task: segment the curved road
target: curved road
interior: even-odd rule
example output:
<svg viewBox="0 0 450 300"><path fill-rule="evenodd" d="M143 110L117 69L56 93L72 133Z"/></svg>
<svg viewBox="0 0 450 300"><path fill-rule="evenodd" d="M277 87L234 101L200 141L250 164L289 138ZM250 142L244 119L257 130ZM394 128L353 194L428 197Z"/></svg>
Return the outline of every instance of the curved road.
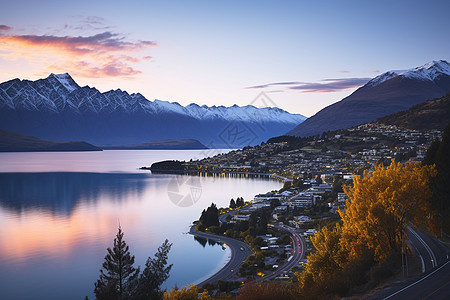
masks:
<svg viewBox="0 0 450 300"><path fill-rule="evenodd" d="M216 284L218 280L224 280L228 281L233 280L234 274L238 272L239 268L249 255L253 254L253 252L249 245L245 243L235 239L227 237L197 231L195 225L191 227L191 228L189 233L195 236L210 239L220 243L226 244L230 248L231 252L231 257L228 263L219 271L207 279L196 285L201 287L203 284L208 282L214 284Z"/></svg>
<svg viewBox="0 0 450 300"><path fill-rule="evenodd" d="M281 225L269 224L269 226L278 230L287 232L290 236L292 241L293 248L292 255L287 263L277 269L270 275L264 277L264 280L270 280L282 275L294 267L298 265L305 255L304 251L305 247L305 242L302 236L294 231L296 230L286 225Z"/></svg>
<svg viewBox="0 0 450 300"><path fill-rule="evenodd" d="M419 258L422 266L422 274L408 280L394 283L368 299L450 299L450 250L436 239L428 235L420 229L415 229L407 227L408 243Z"/></svg>

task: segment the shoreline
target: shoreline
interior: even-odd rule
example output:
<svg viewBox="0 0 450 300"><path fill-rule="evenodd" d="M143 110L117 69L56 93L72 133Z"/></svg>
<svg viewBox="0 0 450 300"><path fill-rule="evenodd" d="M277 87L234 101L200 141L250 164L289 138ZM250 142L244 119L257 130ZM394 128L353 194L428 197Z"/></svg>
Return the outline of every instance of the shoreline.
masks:
<svg viewBox="0 0 450 300"><path fill-rule="evenodd" d="M196 230L196 225L192 225L189 230L189 234L194 236L203 238L210 239L218 243L221 243L229 247L231 252L231 256L229 260L221 269L202 281L196 284L198 287L202 287L205 283L209 283L216 284L220 280L230 281L230 279L233 279L233 276L247 258L254 253L249 245L241 241L231 238L213 234L202 232Z"/></svg>
<svg viewBox="0 0 450 300"><path fill-rule="evenodd" d="M155 174L159 173L172 174L178 174L191 175L196 173L217 174L224 174L222 173L229 174L245 175L256 176L260 176L273 177L277 179L279 179L284 182L289 182L293 181L292 179L276 174L264 173L248 172L236 171L211 171L189 170L153 170L149 167L140 167L139 170L148 170Z"/></svg>

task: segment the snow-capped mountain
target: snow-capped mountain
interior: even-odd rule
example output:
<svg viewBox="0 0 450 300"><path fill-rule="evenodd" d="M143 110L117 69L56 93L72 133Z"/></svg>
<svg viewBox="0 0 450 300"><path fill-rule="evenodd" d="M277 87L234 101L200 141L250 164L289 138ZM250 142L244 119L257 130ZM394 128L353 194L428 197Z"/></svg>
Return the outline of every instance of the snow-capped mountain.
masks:
<svg viewBox="0 0 450 300"><path fill-rule="evenodd" d="M447 61L441 60L439 61L432 61L419 67L414 68L406 70L400 70L390 71L382 74L369 81L367 84L372 87L376 86L384 82L397 76L402 76L406 78L415 79L425 81L432 81L436 80L439 76L446 75L450 76L450 65Z"/></svg>
<svg viewBox="0 0 450 300"><path fill-rule="evenodd" d="M450 64L444 60L433 61L415 68L404 70L395 70L384 73L376 77L347 97L323 109L313 116L309 118L287 133L288 135L303 136L309 136L319 134L326 131L347 128L364 123L370 122L387 115L410 108L411 106L425 101L443 96L450 91Z"/></svg>
<svg viewBox="0 0 450 300"><path fill-rule="evenodd" d="M230 107L218 106L201 106L194 104L183 106L178 103L158 100L150 101L139 93L130 94L119 89L101 93L98 89L87 86L80 87L68 73L63 74L51 74L47 78L34 81L14 79L0 84L0 128L11 130L59 141L81 139L98 144L144 143L156 138L196 138L206 144L218 147L234 147L246 145L244 141L255 144L291 129L306 118L302 115L292 114L278 108L269 107L259 108L249 105L241 107L234 105ZM221 137L220 134L231 124L239 124L253 137L239 141Z"/></svg>

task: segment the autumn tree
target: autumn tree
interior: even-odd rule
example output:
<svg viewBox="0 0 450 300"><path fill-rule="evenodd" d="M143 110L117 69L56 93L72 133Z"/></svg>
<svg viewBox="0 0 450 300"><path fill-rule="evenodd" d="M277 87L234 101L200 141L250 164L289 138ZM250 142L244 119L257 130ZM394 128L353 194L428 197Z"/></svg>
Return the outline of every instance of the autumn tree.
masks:
<svg viewBox="0 0 450 300"><path fill-rule="evenodd" d="M275 282L258 283L254 282L249 282L243 286L240 290L236 300L264 300L281 299L286 300L293 299L297 299L291 290L289 286L283 283Z"/></svg>
<svg viewBox="0 0 450 300"><path fill-rule="evenodd" d="M211 299L208 295L208 291L204 291L199 297L199 291L196 285L192 286L186 287L183 287L181 290L176 287L174 288L170 291L164 293L164 295L163 300L195 300L199 299L202 300L207 300Z"/></svg>
<svg viewBox="0 0 450 300"><path fill-rule="evenodd" d="M316 251L308 256L308 262L303 273L297 274L297 294L303 298L321 298L328 294L334 294L342 292L344 288L341 283L340 278L340 274L347 260L348 250L341 247L340 241L342 234L341 225L338 224L333 228L324 227L310 239Z"/></svg>
<svg viewBox="0 0 450 300"><path fill-rule="evenodd" d="M408 223L423 227L432 227L431 220L429 199L431 195L429 184L430 177L436 176L436 172L433 167L416 164L404 164L392 162L386 169L382 165L375 166L375 170L369 173L365 172L362 178L354 177L354 187L345 186L344 190L349 198L345 206L345 210L339 212L343 222L343 238L341 243L350 250L350 258L358 258L366 248L374 252L374 258L378 261L399 250L401 245L402 233Z"/></svg>
<svg viewBox="0 0 450 300"><path fill-rule="evenodd" d="M308 256L308 263L302 273L296 274L296 295L301 298L326 298L330 295L337 295L344 296L352 286L363 284L368 281L368 270L376 264L382 262L399 251L402 244L402 234L406 226L410 224L429 228L434 224L428 200L431 194L429 183L431 177L435 176L436 172L433 167L416 164L410 164L404 165L391 161L391 165L386 168L378 164L372 172L365 172L362 178L355 177L353 187L344 186L344 190L349 198L345 205L345 210L339 212L342 220L333 227L323 227L311 240L316 251Z"/></svg>
<svg viewBox="0 0 450 300"><path fill-rule="evenodd" d="M94 292L97 299L129 299L135 290L137 285L137 279L139 272L139 268L135 268L133 265L136 258L130 254L129 247L123 239L124 234L119 225L117 234L113 244L113 248L108 248L105 260L102 266L100 277L95 284Z"/></svg>

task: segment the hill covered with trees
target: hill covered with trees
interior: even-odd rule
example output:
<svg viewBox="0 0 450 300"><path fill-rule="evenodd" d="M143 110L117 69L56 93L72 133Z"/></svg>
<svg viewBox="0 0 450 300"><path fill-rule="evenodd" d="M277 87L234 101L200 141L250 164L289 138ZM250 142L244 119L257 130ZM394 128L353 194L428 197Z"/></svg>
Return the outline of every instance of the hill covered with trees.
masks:
<svg viewBox="0 0 450 300"><path fill-rule="evenodd" d="M394 125L405 128L417 130L429 130L434 129L443 130L450 120L450 92L443 97L427 101L413 106L409 109L392 114L379 119L377 122L388 125Z"/></svg>

